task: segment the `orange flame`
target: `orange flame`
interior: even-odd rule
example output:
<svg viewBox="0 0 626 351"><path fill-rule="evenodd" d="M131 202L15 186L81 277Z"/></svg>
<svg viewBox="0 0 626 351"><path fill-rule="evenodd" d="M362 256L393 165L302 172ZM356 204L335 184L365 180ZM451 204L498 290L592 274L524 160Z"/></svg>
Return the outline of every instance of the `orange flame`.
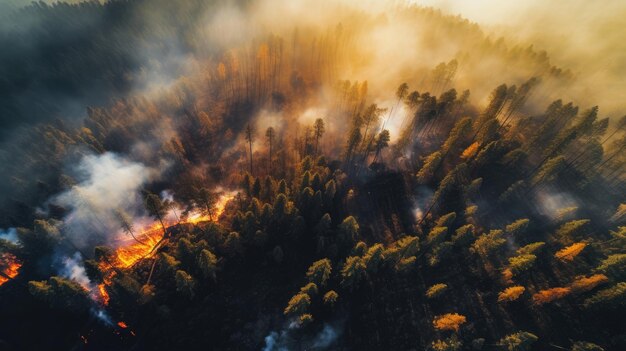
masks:
<svg viewBox="0 0 626 351"><path fill-rule="evenodd" d="M128 241L122 244L115 252L115 256L116 262L112 263L118 268L127 268L133 266L138 261L143 258L148 257L164 235L163 229L160 224L161 223L156 222L142 232L138 237L143 242L141 243L134 241ZM171 226L168 222L165 226Z"/></svg>
<svg viewBox="0 0 626 351"><path fill-rule="evenodd" d="M3 275L0 275L0 286L2 285L11 279L15 278L19 274L19 270L22 265L20 262L18 262L15 256L8 253L4 253L0 258L0 266L4 267L2 270Z"/></svg>
<svg viewBox="0 0 626 351"><path fill-rule="evenodd" d="M105 284L99 284L98 286L98 290L102 299L102 301L104 305L108 305L110 298L110 297L106 289L106 288Z"/></svg>
<svg viewBox="0 0 626 351"><path fill-rule="evenodd" d="M227 204L229 202L234 199L236 195L236 191L230 191L222 194L219 198L215 205L215 218L217 221L224 211Z"/></svg>

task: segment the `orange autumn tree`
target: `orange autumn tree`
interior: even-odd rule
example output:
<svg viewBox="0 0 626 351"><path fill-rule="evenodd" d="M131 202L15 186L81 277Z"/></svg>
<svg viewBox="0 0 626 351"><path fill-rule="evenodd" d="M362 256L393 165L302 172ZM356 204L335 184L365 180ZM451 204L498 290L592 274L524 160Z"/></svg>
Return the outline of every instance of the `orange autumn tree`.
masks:
<svg viewBox="0 0 626 351"><path fill-rule="evenodd" d="M587 244L583 242L578 242L580 243L575 243L558 251L555 255L555 257L561 260L566 261L573 261L574 258L581 253L583 249L587 246Z"/></svg>
<svg viewBox="0 0 626 351"><path fill-rule="evenodd" d="M518 299L524 292L526 290L525 287L521 286L513 286L506 289L498 295L498 302L505 302L514 301Z"/></svg>
<svg viewBox="0 0 626 351"><path fill-rule="evenodd" d="M466 322L466 317L457 313L450 313L441 315L434 318L433 323L435 329L442 331L449 330L459 331L460 326Z"/></svg>
<svg viewBox="0 0 626 351"><path fill-rule="evenodd" d="M564 297L570 294L571 289L567 287L558 287L542 290L537 293L533 294L533 302L538 305L555 301Z"/></svg>
<svg viewBox="0 0 626 351"><path fill-rule="evenodd" d="M512 284L513 282L512 278L513 278L514 275L511 269L507 268L502 271L502 275L503 281L507 284Z"/></svg>
<svg viewBox="0 0 626 351"><path fill-rule="evenodd" d="M479 143L478 142L474 142L462 152L461 157L463 159L469 159L473 157L477 152L479 147Z"/></svg>
<svg viewBox="0 0 626 351"><path fill-rule="evenodd" d="M570 288L575 292L585 292L593 289L597 286L601 284L605 283L609 280L607 276L603 274L596 274L589 277L582 277L578 278L571 283Z"/></svg>

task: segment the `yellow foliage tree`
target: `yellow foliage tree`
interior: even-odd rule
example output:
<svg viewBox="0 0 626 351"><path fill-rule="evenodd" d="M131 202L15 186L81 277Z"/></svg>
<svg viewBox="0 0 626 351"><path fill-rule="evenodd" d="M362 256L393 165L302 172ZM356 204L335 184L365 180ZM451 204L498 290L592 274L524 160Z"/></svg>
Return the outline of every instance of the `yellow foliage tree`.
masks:
<svg viewBox="0 0 626 351"><path fill-rule="evenodd" d="M433 323L435 329L443 331L446 330L451 330L458 331L461 325L466 322L466 317L457 313L449 313L447 314L441 315L434 318Z"/></svg>
<svg viewBox="0 0 626 351"><path fill-rule="evenodd" d="M526 290L525 287L521 286L512 286L514 287L509 287L499 294L498 298L498 302L505 302L514 301L518 299L524 292Z"/></svg>
<svg viewBox="0 0 626 351"><path fill-rule="evenodd" d="M286 315L290 315L303 313L307 310L311 303L311 300L309 295L305 293L300 292L292 297L289 302L287 307L285 308L284 313Z"/></svg>
<svg viewBox="0 0 626 351"><path fill-rule="evenodd" d="M564 297L570 294L571 290L569 287L558 287L542 290L537 293L533 294L533 302L538 305L551 302Z"/></svg>
<svg viewBox="0 0 626 351"><path fill-rule="evenodd" d="M555 255L555 257L561 260L566 261L573 261L573 260L587 245L587 244L583 242L579 242L573 244L558 251Z"/></svg>

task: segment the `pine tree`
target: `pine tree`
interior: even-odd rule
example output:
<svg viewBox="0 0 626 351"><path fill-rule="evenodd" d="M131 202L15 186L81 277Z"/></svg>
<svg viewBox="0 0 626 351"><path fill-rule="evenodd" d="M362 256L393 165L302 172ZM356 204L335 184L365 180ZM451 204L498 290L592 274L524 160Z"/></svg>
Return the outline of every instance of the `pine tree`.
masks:
<svg viewBox="0 0 626 351"><path fill-rule="evenodd" d="M427 298L432 299L436 298L442 295L448 288L447 284L439 283L440 284L431 285L433 286L429 287L425 294Z"/></svg>
<svg viewBox="0 0 626 351"><path fill-rule="evenodd" d="M197 204L202 210L206 215L208 215L210 220L213 221L217 219L213 215L215 206L218 200L216 194L212 192L208 189L203 187L196 191L195 200Z"/></svg>
<svg viewBox="0 0 626 351"><path fill-rule="evenodd" d="M168 236L165 224L164 223L164 218L166 214L166 208L165 204L161 201L160 197L156 195L151 193L147 193L145 200L145 206L149 214L153 217L158 220L161 225L164 234L163 238L166 238Z"/></svg>
<svg viewBox="0 0 626 351"><path fill-rule="evenodd" d="M339 296L338 295L334 290L330 290L323 296L323 300L324 304L330 306L331 308L334 306L337 301Z"/></svg>
<svg viewBox="0 0 626 351"><path fill-rule="evenodd" d="M498 302L509 302L517 300L524 292L526 289L522 286L513 286L507 288L502 292L498 295Z"/></svg>
<svg viewBox="0 0 626 351"><path fill-rule="evenodd" d="M269 151L268 160L268 171L269 175L272 175L272 171L273 155L272 153L273 149L273 145L275 136L275 132L273 127L269 126L271 127L268 127L265 134L267 139L268 147Z"/></svg>
<svg viewBox="0 0 626 351"><path fill-rule="evenodd" d="M191 275L186 272L182 270L178 270L175 275L176 285L176 290L184 296L185 296L189 299L193 299L195 295L196 282Z"/></svg>
<svg viewBox="0 0 626 351"><path fill-rule="evenodd" d="M253 169L253 164L252 145L254 137L254 133L252 128L250 124L248 124L245 130L245 140L248 142L249 146L249 160L250 174L254 174Z"/></svg>
<svg viewBox="0 0 626 351"><path fill-rule="evenodd" d="M311 303L311 299L309 295L305 293L300 292L292 297L289 302L287 306L284 310L284 315L297 315L307 312Z"/></svg>
<svg viewBox="0 0 626 351"><path fill-rule="evenodd" d="M454 331L458 331L462 324L466 323L466 317L457 313L447 313L447 314L436 316L433 321L433 324L436 330L446 331L450 330Z"/></svg>
<svg viewBox="0 0 626 351"><path fill-rule="evenodd" d="M532 349L532 345L538 340L538 337L533 334L523 331L521 331L516 333L508 335L501 339L498 343L501 347L508 351L528 351Z"/></svg>
<svg viewBox="0 0 626 351"><path fill-rule="evenodd" d="M140 240L135 236L134 231L134 227L132 222L132 218L122 209L114 210L114 214L124 232L129 235L137 242L143 245L147 245L146 243Z"/></svg>
<svg viewBox="0 0 626 351"><path fill-rule="evenodd" d="M385 130L381 131L377 137L375 143L375 154L373 162L375 163L378 159L382 150L387 147L389 146L390 136L389 131L385 129Z"/></svg>
<svg viewBox="0 0 626 351"><path fill-rule="evenodd" d="M317 155L318 154L319 146L319 142L323 135L325 131L325 124L323 119L319 118L315 120L314 127L315 147L315 149L314 154Z"/></svg>
<svg viewBox="0 0 626 351"><path fill-rule="evenodd" d="M361 257L355 256L351 256L347 258L345 263L341 271L341 285L349 290L353 290L357 288L359 282L364 279L366 270L366 266Z"/></svg>
<svg viewBox="0 0 626 351"><path fill-rule="evenodd" d="M217 264L218 260L216 256L212 252L207 249L203 249L200 253L198 260L198 265L206 278L210 278L214 280L216 279Z"/></svg>
<svg viewBox="0 0 626 351"><path fill-rule="evenodd" d="M314 283L320 286L325 286L332 272L332 267L331 263L329 259L322 259L313 263L308 269L306 275L310 282Z"/></svg>

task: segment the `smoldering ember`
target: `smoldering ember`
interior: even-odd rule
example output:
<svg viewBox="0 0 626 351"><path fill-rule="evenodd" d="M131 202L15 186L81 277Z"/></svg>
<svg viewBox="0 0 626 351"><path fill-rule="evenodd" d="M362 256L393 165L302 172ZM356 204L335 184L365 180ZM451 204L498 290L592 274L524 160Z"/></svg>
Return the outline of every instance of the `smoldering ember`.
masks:
<svg viewBox="0 0 626 351"><path fill-rule="evenodd" d="M0 350L397 350L626 351L626 47L626 2L570 0L507 2L493 0L45 0L0 0Z"/></svg>

